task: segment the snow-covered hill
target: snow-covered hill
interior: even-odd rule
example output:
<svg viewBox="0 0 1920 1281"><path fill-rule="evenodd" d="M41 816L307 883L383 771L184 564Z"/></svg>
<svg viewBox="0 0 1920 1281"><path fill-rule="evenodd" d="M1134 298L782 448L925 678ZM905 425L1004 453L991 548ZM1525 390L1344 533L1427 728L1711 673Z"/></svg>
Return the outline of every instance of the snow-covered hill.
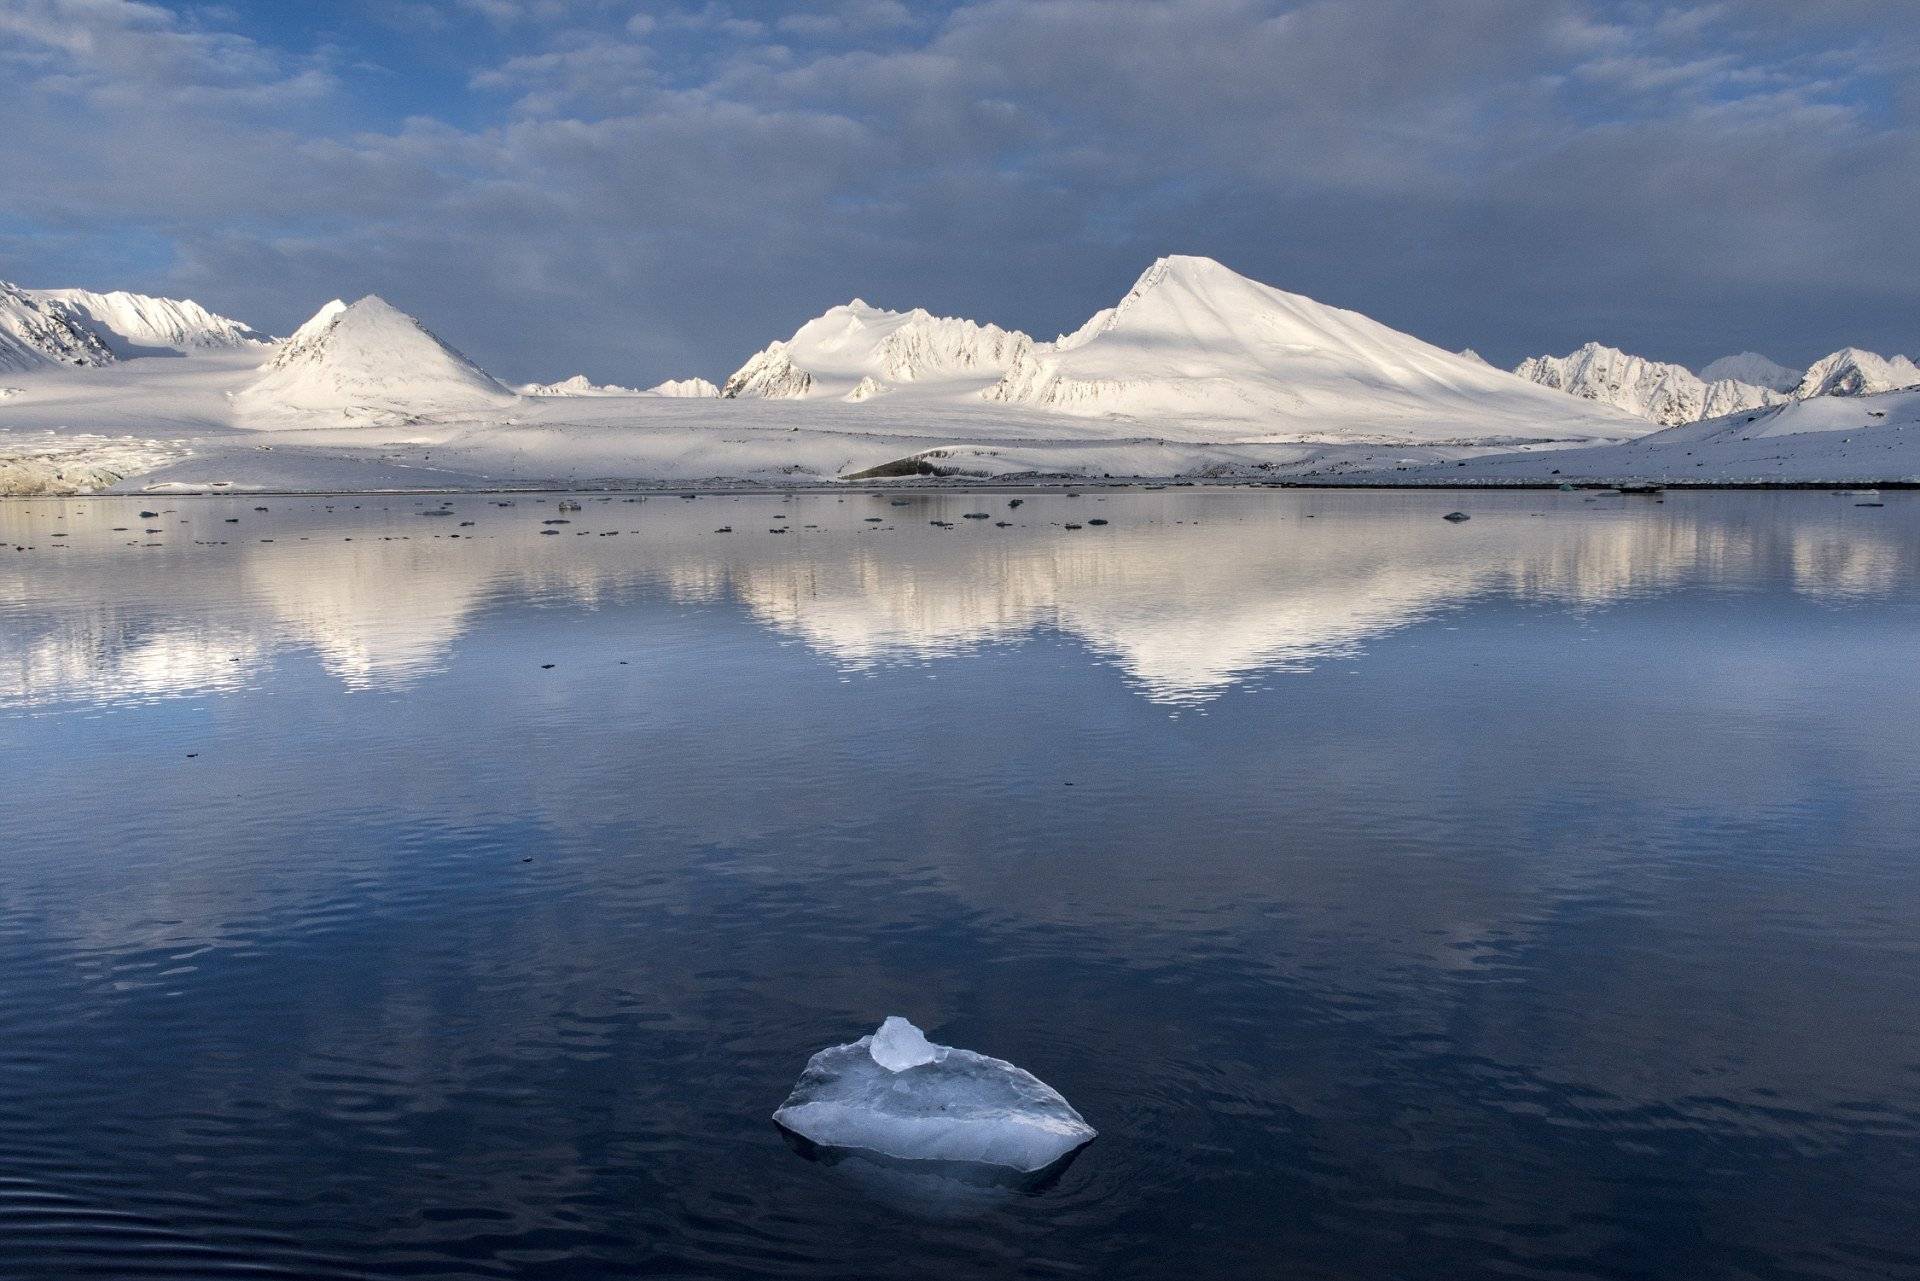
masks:
<svg viewBox="0 0 1920 1281"><path fill-rule="evenodd" d="M1681 365L1652 361L1592 341L1565 357L1539 356L1523 361L1513 372L1519 377L1580 398L1611 405L1663 426L1671 426L1782 402L1787 397L1771 388L1725 379L1708 382Z"/></svg>
<svg viewBox="0 0 1920 1281"><path fill-rule="evenodd" d="M95 334L116 355L123 358L157 354L190 354L197 351L242 348L267 344L271 339L240 322L212 312L194 301L157 297L121 291L100 293L77 289L25 290L46 309Z"/></svg>
<svg viewBox="0 0 1920 1281"><path fill-rule="evenodd" d="M971 392L998 379L1033 341L1025 334L964 319L934 316L923 309L900 312L883 310L856 299L803 324L790 339L773 343L755 355L728 379L720 394L727 397L868 399L882 389L907 384L937 384L942 392L952 393L955 383L972 383Z"/></svg>
<svg viewBox="0 0 1920 1281"><path fill-rule="evenodd" d="M1666 484L1872 484L1920 481L1920 389L1849 396L1817 396L1662 430L1631 441L1604 447L1486 455L1437 467L1413 467L1359 478L1395 484L1528 484L1652 482Z"/></svg>
<svg viewBox="0 0 1920 1281"><path fill-rule="evenodd" d="M1358 441L1415 443L1509 439L1621 439L1644 433L1645 423L1605 406L1570 406L1565 398L1473 359L1436 347L1364 316L1250 280L1208 258L1182 256L1159 259L1120 302L1053 344L1020 348L1006 376L983 394L994 403L1033 406L1067 414L1210 423L1229 434L1315 442Z"/></svg>
<svg viewBox="0 0 1920 1281"><path fill-rule="evenodd" d="M1920 366L1906 356L1885 357L1849 346L1831 354L1808 369L1794 392L1796 398L1803 399L1820 396L1855 396L1903 389L1920 385Z"/></svg>
<svg viewBox="0 0 1920 1281"><path fill-rule="evenodd" d="M112 363L114 355L92 331L59 310L49 308L30 291L0 281L0 370L29 371L51 364L90 367Z"/></svg>
<svg viewBox="0 0 1920 1281"><path fill-rule="evenodd" d="M1708 383L1726 380L1762 387L1781 392L1791 392L1800 383L1805 371L1786 367L1757 352L1747 351L1717 359L1698 372L1701 380Z"/></svg>
<svg viewBox="0 0 1920 1281"><path fill-rule="evenodd" d="M243 416L321 415L347 421L374 421L501 409L515 402L515 394L427 330L420 322L371 294L350 305L333 300L302 326L234 399Z"/></svg>

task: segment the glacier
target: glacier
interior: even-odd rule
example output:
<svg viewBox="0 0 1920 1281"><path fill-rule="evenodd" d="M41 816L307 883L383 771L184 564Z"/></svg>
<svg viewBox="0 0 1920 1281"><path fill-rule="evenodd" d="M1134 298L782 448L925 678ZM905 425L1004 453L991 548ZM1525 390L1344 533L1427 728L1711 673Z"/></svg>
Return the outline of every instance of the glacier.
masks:
<svg viewBox="0 0 1920 1281"><path fill-rule="evenodd" d="M816 1052L773 1119L785 1129L823 1148L860 1150L907 1161L933 1161L995 1166L1030 1175L1047 1169L1097 1136L1092 1126L1055 1090L1011 1063L963 1049L933 1044L907 1019L890 1015L875 1033Z"/></svg>

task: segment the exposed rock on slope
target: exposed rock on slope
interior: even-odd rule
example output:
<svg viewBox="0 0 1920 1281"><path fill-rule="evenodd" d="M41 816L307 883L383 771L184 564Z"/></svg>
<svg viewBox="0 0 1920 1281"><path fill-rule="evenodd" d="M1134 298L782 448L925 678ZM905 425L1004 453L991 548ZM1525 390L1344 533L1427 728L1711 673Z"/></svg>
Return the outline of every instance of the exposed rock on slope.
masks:
<svg viewBox="0 0 1920 1281"><path fill-rule="evenodd" d="M28 371L47 364L102 366L114 361L113 353L90 329L78 324L64 312L46 307L33 293L0 281L0 370Z"/></svg>
<svg viewBox="0 0 1920 1281"><path fill-rule="evenodd" d="M752 357L728 379L720 394L726 398L753 397L777 399L797 399L807 396L813 385L813 376L795 364L784 343L776 342Z"/></svg>
<svg viewBox="0 0 1920 1281"><path fill-rule="evenodd" d="M1642 433L1646 427L1624 413L1592 406L1570 408L1564 398L1477 361L1423 342L1362 315L1257 283L1206 257L1169 257L1152 264L1121 302L1050 346L1022 348L1005 377L983 393L994 402L1031 405L1074 414L1233 422L1269 437L1310 441L1428 442L1475 439L1619 439Z"/></svg>
<svg viewBox="0 0 1920 1281"><path fill-rule="evenodd" d="M236 395L236 406L245 414L299 413L362 420L463 413L503 407L514 402L514 394L415 320L371 294L348 306L335 299L301 327L263 368L261 375Z"/></svg>

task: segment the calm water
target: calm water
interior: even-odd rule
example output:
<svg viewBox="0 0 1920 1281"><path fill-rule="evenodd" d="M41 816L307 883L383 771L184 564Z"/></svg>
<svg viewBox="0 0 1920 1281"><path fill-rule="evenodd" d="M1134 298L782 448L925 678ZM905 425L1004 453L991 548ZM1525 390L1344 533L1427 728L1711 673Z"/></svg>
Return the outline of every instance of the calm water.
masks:
<svg viewBox="0 0 1920 1281"><path fill-rule="evenodd" d="M1784 494L1668 496L1168 493L1079 497L768 497L594 501L563 517L552 499L411 498L11 501L0 512L0 1278L697 1277L1880 1278L1920 1276L1920 499ZM803 1159L767 1120L813 1049L857 1036L896 1011L944 1041L1013 1059L1061 1090L1103 1134L1049 1185L968 1198Z"/></svg>

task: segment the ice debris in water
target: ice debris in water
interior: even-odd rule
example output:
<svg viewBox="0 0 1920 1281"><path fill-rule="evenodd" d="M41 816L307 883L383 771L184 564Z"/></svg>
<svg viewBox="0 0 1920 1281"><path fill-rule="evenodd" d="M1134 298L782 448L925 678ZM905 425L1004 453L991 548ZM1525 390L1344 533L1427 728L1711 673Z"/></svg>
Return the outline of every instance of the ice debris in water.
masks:
<svg viewBox="0 0 1920 1281"><path fill-rule="evenodd" d="M1054 1089L1011 1063L963 1049L934 1045L908 1020L892 1015L871 1035L814 1053L789 1097L774 1114L774 1121L820 1147L861 1149L898 1159L982 1163L1029 1173L1041 1171L1092 1139L1097 1133Z"/></svg>

